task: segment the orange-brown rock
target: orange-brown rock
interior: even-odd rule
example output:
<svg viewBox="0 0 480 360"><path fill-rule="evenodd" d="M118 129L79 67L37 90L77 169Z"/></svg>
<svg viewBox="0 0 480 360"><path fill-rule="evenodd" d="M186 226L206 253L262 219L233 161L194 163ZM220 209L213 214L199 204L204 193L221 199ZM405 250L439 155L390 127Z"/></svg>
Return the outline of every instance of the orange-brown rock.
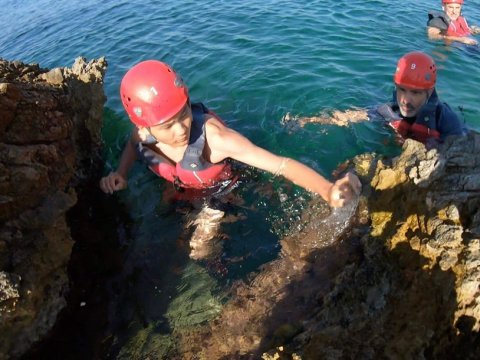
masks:
<svg viewBox="0 0 480 360"><path fill-rule="evenodd" d="M68 289L67 265L69 261L73 243L65 215L77 202L77 188L98 169L101 140L100 133L104 101L103 79L107 64L104 58L87 62L82 58L77 58L72 68L43 69L38 66L0 60L0 328L0 359L16 357L26 351L32 343L42 338L52 327L60 310L65 306L65 295Z"/></svg>

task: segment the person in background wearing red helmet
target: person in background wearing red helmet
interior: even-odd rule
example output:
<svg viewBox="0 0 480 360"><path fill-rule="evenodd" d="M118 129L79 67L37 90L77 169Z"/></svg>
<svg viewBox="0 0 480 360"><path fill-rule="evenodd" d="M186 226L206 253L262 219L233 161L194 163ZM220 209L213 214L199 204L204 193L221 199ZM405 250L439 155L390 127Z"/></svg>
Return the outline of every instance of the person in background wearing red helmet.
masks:
<svg viewBox="0 0 480 360"><path fill-rule="evenodd" d="M465 130L458 117L447 104L440 101L435 88L437 73L435 62L430 56L422 52L416 51L406 54L399 59L393 79L395 86L392 103L382 105L374 110L355 110L344 112L335 112L331 118L319 117L295 119L302 124L310 122L328 123L340 125L346 125L352 122L358 122L378 118L379 114L399 135L400 144L408 137L429 145L433 145L444 140L449 135L464 135Z"/></svg>
<svg viewBox="0 0 480 360"><path fill-rule="evenodd" d="M439 101L435 88L437 73L436 64L430 56L422 52L415 51L406 54L399 59L394 76L395 89L392 104L385 104L377 109L378 113L404 138L412 138L421 142L444 140L447 136L464 134L464 129L458 117L447 104Z"/></svg>
<svg viewBox="0 0 480 360"><path fill-rule="evenodd" d="M150 60L141 62L130 69L121 80L120 94L123 105L130 119L135 126L121 156L118 168L100 180L100 187L104 192L109 194L127 187L128 172L137 158L143 159L151 170L159 176L173 183L177 190L196 189L207 193L209 189L217 189L236 177L226 159L232 159L285 178L310 191L318 194L333 207L341 207L350 201L360 191L361 185L359 179L351 173L333 183L329 181L312 169L293 159L279 156L255 145L238 132L226 126L221 119L202 104L191 103L187 88L181 79L169 65L159 61ZM191 256L196 259L205 257L200 254Z"/></svg>
<svg viewBox="0 0 480 360"><path fill-rule="evenodd" d="M480 28L476 26L469 26L466 20L462 15L462 8L465 0L442 0L442 4L443 12L434 11L430 11L428 15L429 19L427 25L427 33L430 38L436 40L442 39L448 41L457 41L469 45L478 45L478 43L475 39L471 38L471 35L480 34Z"/></svg>

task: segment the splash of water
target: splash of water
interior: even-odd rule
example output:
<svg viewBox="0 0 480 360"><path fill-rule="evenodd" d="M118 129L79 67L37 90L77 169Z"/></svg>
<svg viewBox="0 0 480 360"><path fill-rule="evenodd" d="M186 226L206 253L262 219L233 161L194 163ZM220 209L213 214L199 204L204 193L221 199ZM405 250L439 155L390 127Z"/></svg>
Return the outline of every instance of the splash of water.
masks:
<svg viewBox="0 0 480 360"><path fill-rule="evenodd" d="M329 246L336 242L351 225L359 203L359 197L356 197L348 204L340 208L334 208L328 216L317 222L312 221L311 228L316 232L317 236L314 242L311 244L312 248L320 248Z"/></svg>

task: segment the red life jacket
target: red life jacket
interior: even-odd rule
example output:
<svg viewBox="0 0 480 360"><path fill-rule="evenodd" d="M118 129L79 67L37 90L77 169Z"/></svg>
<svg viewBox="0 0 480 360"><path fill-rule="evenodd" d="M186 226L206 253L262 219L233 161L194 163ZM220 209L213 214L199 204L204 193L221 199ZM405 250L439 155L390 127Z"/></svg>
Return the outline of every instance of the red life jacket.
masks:
<svg viewBox="0 0 480 360"><path fill-rule="evenodd" d="M182 188L205 189L213 187L227 180L231 180L233 176L230 165L225 161L219 163L213 164L207 161L203 156L203 152L205 144L205 122L204 115L208 113L224 123L217 115L209 111L203 104L192 104L192 113L193 117L188 146L181 161L176 164L155 151L151 148L152 144L139 143L137 146L137 152L140 158L144 160L152 171L159 176L173 183L177 187Z"/></svg>
<svg viewBox="0 0 480 360"><path fill-rule="evenodd" d="M440 133L436 130L420 124L416 123L411 124L403 119L399 119L388 122L403 138L411 138L420 142L424 143L430 138L440 139Z"/></svg>
<svg viewBox="0 0 480 360"><path fill-rule="evenodd" d="M447 31L446 35L449 36L457 36L462 37L469 36L472 34L471 33L465 18L463 16L459 16L456 21L450 21Z"/></svg>
<svg viewBox="0 0 480 360"><path fill-rule="evenodd" d="M392 127L404 138L411 138L420 142L426 143L427 139L431 138L440 139L440 132L433 128L429 127L425 124L417 122L422 120L416 118L416 122L410 123L406 120L402 118L394 111L390 105L384 104L377 109L377 111L388 123ZM429 121L428 124L435 126L436 121L434 120L433 122Z"/></svg>

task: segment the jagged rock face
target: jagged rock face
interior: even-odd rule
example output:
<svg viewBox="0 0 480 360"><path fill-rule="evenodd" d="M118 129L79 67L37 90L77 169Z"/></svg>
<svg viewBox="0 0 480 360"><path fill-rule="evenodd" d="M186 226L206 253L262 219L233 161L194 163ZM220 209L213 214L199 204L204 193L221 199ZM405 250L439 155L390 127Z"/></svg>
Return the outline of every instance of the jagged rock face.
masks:
<svg viewBox="0 0 480 360"><path fill-rule="evenodd" d="M92 175L100 162L101 126L104 102L103 79L107 64L103 58L88 63L82 58L77 58L72 68L43 69L38 66L0 60L0 334L0 358L16 357L24 352L34 342L42 338L54 324L57 314L65 305L64 295L68 288L67 267L73 244L65 214L77 201L76 189Z"/></svg>
<svg viewBox="0 0 480 360"><path fill-rule="evenodd" d="M402 154L389 165L379 162L375 163L375 175L370 183L372 187L368 203L372 230L362 238L364 258L360 263L349 266L342 275L336 278L336 286L324 299L323 306L306 326L307 330L296 339L297 346L302 348L305 358L332 357L377 358L478 358L480 354L479 340L480 316L480 241L478 236L480 197L479 171L480 167L480 135L473 132L467 137L450 139L437 149L428 150L420 143L408 140L404 145Z"/></svg>

